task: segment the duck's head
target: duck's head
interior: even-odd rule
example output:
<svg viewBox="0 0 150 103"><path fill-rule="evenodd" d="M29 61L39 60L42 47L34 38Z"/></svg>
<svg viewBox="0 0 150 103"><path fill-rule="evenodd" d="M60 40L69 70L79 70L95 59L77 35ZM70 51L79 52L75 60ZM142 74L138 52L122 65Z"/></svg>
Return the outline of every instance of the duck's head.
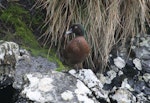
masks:
<svg viewBox="0 0 150 103"><path fill-rule="evenodd" d="M76 36L84 36L85 35L85 31L83 25L81 24L73 24L66 33L67 34L75 33Z"/></svg>

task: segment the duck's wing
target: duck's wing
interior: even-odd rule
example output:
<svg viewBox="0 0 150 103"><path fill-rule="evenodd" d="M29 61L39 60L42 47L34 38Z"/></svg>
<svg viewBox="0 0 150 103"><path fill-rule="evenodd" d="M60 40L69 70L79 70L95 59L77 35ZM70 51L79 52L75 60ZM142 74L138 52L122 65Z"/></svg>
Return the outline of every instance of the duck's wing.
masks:
<svg viewBox="0 0 150 103"><path fill-rule="evenodd" d="M65 51L64 49L64 54L66 58L71 58L76 57L79 53L80 55L80 48L78 46L77 42L72 42L67 45Z"/></svg>

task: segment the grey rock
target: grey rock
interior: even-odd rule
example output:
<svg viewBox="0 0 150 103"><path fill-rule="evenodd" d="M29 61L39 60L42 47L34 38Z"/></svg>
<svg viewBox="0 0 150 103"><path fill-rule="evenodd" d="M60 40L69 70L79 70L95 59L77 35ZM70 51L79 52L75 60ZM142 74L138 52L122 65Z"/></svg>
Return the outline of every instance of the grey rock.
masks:
<svg viewBox="0 0 150 103"><path fill-rule="evenodd" d="M92 91L86 86L85 86L83 82L67 73L63 73L54 71L57 67L58 66L54 63L50 62L46 59L41 57L32 57L26 50L20 49L18 45L16 43L10 42L6 42L0 41L0 65L1 63L0 70L0 74L1 72L0 79L1 87L7 86L11 84L13 84L13 88L15 88L19 93L15 95L19 95L17 100L16 103L33 102L48 102L61 103L84 102L95 103L99 103L99 102L92 93Z"/></svg>
<svg viewBox="0 0 150 103"><path fill-rule="evenodd" d="M136 94L137 102L138 103L150 103L150 100L147 99L146 95L142 92L140 93L137 95Z"/></svg>
<svg viewBox="0 0 150 103"><path fill-rule="evenodd" d="M32 73L36 72L45 73L49 71L53 70L57 68L56 64L53 63L48 61L46 58L38 57L30 57L30 59L26 60L25 59L21 60L20 59L16 65L15 77L14 78L15 80L13 84L13 87L17 89L22 89L23 81L23 76L27 73Z"/></svg>
<svg viewBox="0 0 150 103"><path fill-rule="evenodd" d="M76 86L75 88L76 83L76 79L72 77L64 75L63 73L58 73L54 72L44 73L36 72L38 73L30 73L25 75L24 80L24 84L25 82L24 88L22 92L22 96L23 95L31 100L35 102L43 102L41 103L48 102L52 102L57 103L61 101L63 101L60 103L65 103L65 99L64 101L62 97L61 99L61 94L64 94L64 92L68 92L66 93L70 94L70 98L66 99L66 102L68 99L68 101L72 100L73 101L77 101L77 97L76 99L74 95L73 97L73 91L71 90L75 90Z"/></svg>
<svg viewBox="0 0 150 103"><path fill-rule="evenodd" d="M88 100L88 103L98 103L98 102L94 97L92 94L92 92L79 80L78 80L72 76L67 74L54 71L50 71L46 73L35 72L33 73L29 73L25 75L24 80L24 84L25 82L24 88L21 93L22 96L31 100L35 102L46 103L44 102L61 103L77 103L82 102L87 103ZM89 96L91 97L88 97Z"/></svg>
<svg viewBox="0 0 150 103"><path fill-rule="evenodd" d="M136 97L128 90L124 88L119 88L115 93L114 95L110 96L114 101L117 101L117 103L136 103Z"/></svg>
<svg viewBox="0 0 150 103"><path fill-rule="evenodd" d="M129 102L133 103L137 102L138 103L150 103L150 98L149 100L150 94L150 82L149 78L150 70L150 36L149 35L145 35L137 37L136 37L132 40L133 44L131 52L131 55L128 55L129 50L126 48L121 49L117 49L118 51L117 58L114 58L110 58L114 60L114 64L112 64L109 66L113 71L114 69L114 65L119 68L119 72L117 70L116 72L117 74L116 76L112 81L110 77L110 79L111 85L107 84L108 85L104 84L104 89L106 90L110 90L109 95L111 95L113 100L118 103L122 103L124 99L125 101L125 103ZM133 100L130 98L126 98L126 99L122 96L122 92L126 97L130 97L134 96L135 99ZM118 75L120 75L121 74L124 78L125 79L120 79ZM123 61L126 61L125 67ZM120 80L122 82L115 82L113 81L118 81ZM118 59L119 55L122 59ZM108 77L107 76L107 75L103 77L104 78ZM128 43L126 47L128 47L129 44ZM113 55L110 57L114 57ZM107 89L110 88L111 86L111 89ZM120 72L121 70L121 73L118 73ZM124 74L125 76L125 77L123 76ZM130 101L127 101L128 100Z"/></svg>
<svg viewBox="0 0 150 103"><path fill-rule="evenodd" d="M143 90L143 91L145 94L150 96L150 88L146 86L145 86Z"/></svg>
<svg viewBox="0 0 150 103"><path fill-rule="evenodd" d="M17 61L23 57L21 56L20 55L20 49L18 45L19 44L17 44L13 42L2 41L1 39L0 44L0 88L3 88L13 83L15 71L15 67L17 62L19 62Z"/></svg>
<svg viewBox="0 0 150 103"><path fill-rule="evenodd" d="M128 82L128 81L127 77L126 80L125 78L121 85L121 88L123 88L127 89L131 91L135 91L134 90Z"/></svg>
<svg viewBox="0 0 150 103"><path fill-rule="evenodd" d="M141 61L137 58L136 57L133 61L133 62L135 66L138 70L142 70L142 68Z"/></svg>
<svg viewBox="0 0 150 103"><path fill-rule="evenodd" d="M142 72L149 73L150 73L150 68L149 70L150 66L150 60L142 60L141 62L143 70Z"/></svg>
<svg viewBox="0 0 150 103"><path fill-rule="evenodd" d="M114 64L120 69L124 68L126 63L125 62L121 57L118 57L114 59Z"/></svg>
<svg viewBox="0 0 150 103"><path fill-rule="evenodd" d="M90 69L82 69L80 70L79 71L79 72L74 71L76 70L70 70L69 73L75 77L79 79L91 90L94 95L95 95L96 99L100 100L104 100L106 102L110 102L109 98L108 97L108 91L103 90L102 87L103 89L103 84L101 82L96 76Z"/></svg>
<svg viewBox="0 0 150 103"><path fill-rule="evenodd" d="M72 70L69 71L70 74L66 73L56 72L57 64L50 62L46 59L41 57L32 57L26 50L20 49L17 43L0 41L0 82L0 87L3 88L8 85L13 84L14 88L19 90L17 103L22 102L20 103L33 102L42 102L65 103L82 103L80 102L88 103L101 103L106 102L110 103L112 100L118 103L124 103L122 102L128 103L132 102L133 103L137 102L138 103L150 103L150 81L149 75L150 71L149 69L150 65L149 56L147 56L150 50L149 45L145 44L150 42L142 42L140 45L140 49L141 50L137 51L136 44L134 49L137 56L134 58L129 58L129 62L125 62L127 58L123 57L128 53L123 52L121 56L114 59L114 64L110 66L111 70L106 71L105 74L100 73L98 79L95 74L89 69L82 69L78 71ZM147 40L146 38L142 38L141 41Z"/></svg>
<svg viewBox="0 0 150 103"><path fill-rule="evenodd" d="M145 35L142 37L138 37L135 39L135 43L136 42L138 41L139 43L137 43L134 44L136 48L133 49L136 54L137 58L139 58L141 60L142 68L143 69L145 70L143 71L150 73L150 70L147 68L150 68L150 35ZM139 42L138 39L139 40L141 41ZM140 45L137 45L138 44Z"/></svg>
<svg viewBox="0 0 150 103"><path fill-rule="evenodd" d="M138 81L134 83L134 88L133 86L134 90L135 91L138 93L142 92L145 88L145 82L143 81L139 81L141 80Z"/></svg>
<svg viewBox="0 0 150 103"><path fill-rule="evenodd" d="M143 78L145 81L146 82L150 81L150 74L149 73L145 73L143 76Z"/></svg>

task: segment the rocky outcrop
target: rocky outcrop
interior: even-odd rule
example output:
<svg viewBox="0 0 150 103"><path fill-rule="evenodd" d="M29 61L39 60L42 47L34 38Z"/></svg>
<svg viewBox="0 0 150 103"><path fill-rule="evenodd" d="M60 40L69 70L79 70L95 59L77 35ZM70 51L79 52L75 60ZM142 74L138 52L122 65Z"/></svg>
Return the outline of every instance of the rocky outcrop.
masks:
<svg viewBox="0 0 150 103"><path fill-rule="evenodd" d="M12 102L18 103L31 102L38 102L42 103L47 102L62 103L79 102L84 101L82 102L98 103L98 101L92 93L89 88L84 85L85 84L73 76L67 73L63 73L55 71L56 67L58 66L54 63L50 62L46 59L41 57L32 57L26 50L20 49L18 45L16 43L10 42L3 42L0 46L2 48L0 53L1 57L1 63L0 67L2 68L0 78L6 78L2 80L1 81L1 89L5 89L7 86L12 85L12 87L17 90L16 91L13 95L14 95L13 98L15 98ZM10 62L9 58L13 58ZM8 93L6 94L9 94L9 90Z"/></svg>
<svg viewBox="0 0 150 103"><path fill-rule="evenodd" d="M18 60L22 58L21 53L23 51L20 51L19 47L16 43L12 42L0 41L0 88L6 87L7 86L13 83L15 71L15 67L17 62L18 62Z"/></svg>
<svg viewBox="0 0 150 103"><path fill-rule="evenodd" d="M15 43L11 42L7 42L1 41L0 44L0 64L1 62L0 69L0 85L1 89L5 89L7 87L11 85L16 91L13 95L13 102L17 103L34 102L47 103L45 102L51 103L49 102L58 103L74 103L78 102L91 103L150 103L150 74L149 70L150 66L149 67L150 61L149 57L150 47L150 39L148 35L146 37L140 38L140 45L138 49L136 45L133 45L132 50L134 56L130 56L130 58L127 58L127 53L120 51L116 56L110 55L110 60L111 62L109 66L110 68L103 73L96 75L89 69L82 69L78 71L73 70L73 69L67 72L56 72L57 65L49 61L45 58L39 57L32 57L26 50L22 49ZM135 38L134 43L137 44ZM7 94L9 94L9 90Z"/></svg>
<svg viewBox="0 0 150 103"><path fill-rule="evenodd" d="M149 76L150 72L149 73L150 67L150 36L146 34L141 37L138 36L138 35L133 39L132 40L132 45L130 50L128 50L128 48L121 49L117 52L118 54L113 54L116 52L111 52L114 53L110 55L110 62L111 60L110 67L112 68L110 68L112 72L111 75L115 75L111 82L107 83L105 83L106 87L105 89L108 90L115 91L110 94L110 96L112 101L122 102L129 103L132 101L132 102L141 103L146 103L150 102L150 86L148 81L150 80ZM106 75L109 76L108 72L110 72L110 70L105 72ZM130 51L130 55L128 55L129 51Z"/></svg>
<svg viewBox="0 0 150 103"><path fill-rule="evenodd" d="M68 103L79 102L84 101L82 102L91 101L88 103L99 103L94 96L89 88L85 86L85 84L81 81L73 76L67 73L64 73L55 71L56 67L57 66L53 63L49 62L45 59L41 57L31 57L29 62L25 60L20 60L16 66L16 73L15 80L13 84L13 87L17 89L21 90L19 94L20 99L16 101L17 103L21 101L20 100L28 102L31 101L44 103L48 102L59 103Z"/></svg>

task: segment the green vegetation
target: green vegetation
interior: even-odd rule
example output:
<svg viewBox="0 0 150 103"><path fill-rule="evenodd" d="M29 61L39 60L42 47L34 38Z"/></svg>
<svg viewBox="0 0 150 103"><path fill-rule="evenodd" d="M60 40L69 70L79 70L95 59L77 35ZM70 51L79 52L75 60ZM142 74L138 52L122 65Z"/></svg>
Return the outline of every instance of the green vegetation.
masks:
<svg viewBox="0 0 150 103"><path fill-rule="evenodd" d="M1 36L0 37L4 40L9 41L13 41L19 44L21 47L26 49L31 52L32 55L37 56L41 56L47 58L51 61L56 63L58 66L58 71L60 71L64 69L65 68L61 62L53 52L50 52L48 56L48 49L42 48L39 44L34 34L33 33L31 25L32 26L34 27L32 28L36 28L40 25L39 24L41 25L42 20L42 16L41 14L37 14L33 16L30 15L29 11L25 9L18 4L12 3L14 4L9 3L7 8L0 11L0 24L4 26L0 27L0 33L5 35Z"/></svg>
<svg viewBox="0 0 150 103"><path fill-rule="evenodd" d="M48 60L57 64L58 67L56 68L56 71L62 71L68 69L62 63L59 58L56 56L56 53L52 50L50 51L50 53L48 53L48 49L42 48L41 49L32 49L31 47L30 50L32 55L34 55L34 56L41 56L48 59ZM48 55L49 54L49 55Z"/></svg>
<svg viewBox="0 0 150 103"><path fill-rule="evenodd" d="M51 51L48 56L48 49L42 48L40 49L36 50L38 49L30 49L32 55L37 56L41 56L48 59L50 61L56 63L58 67L57 66L56 71L60 71L67 70L67 69L62 63L58 57L57 57L55 52L52 50Z"/></svg>
<svg viewBox="0 0 150 103"><path fill-rule="evenodd" d="M14 28L15 32L12 34L8 34L10 35L6 37L12 37L10 38L4 38L7 39L11 39L15 37L16 37L21 40L18 41L21 41L22 46L26 46L25 47L27 46L32 48L36 48L40 46L39 45L31 30L29 28L26 21L29 21L30 20L30 16L29 12L20 6L16 4L17 5L11 4L10 5L7 9L3 10L1 16L0 14L0 18L4 23L9 24L13 27L11 28Z"/></svg>

